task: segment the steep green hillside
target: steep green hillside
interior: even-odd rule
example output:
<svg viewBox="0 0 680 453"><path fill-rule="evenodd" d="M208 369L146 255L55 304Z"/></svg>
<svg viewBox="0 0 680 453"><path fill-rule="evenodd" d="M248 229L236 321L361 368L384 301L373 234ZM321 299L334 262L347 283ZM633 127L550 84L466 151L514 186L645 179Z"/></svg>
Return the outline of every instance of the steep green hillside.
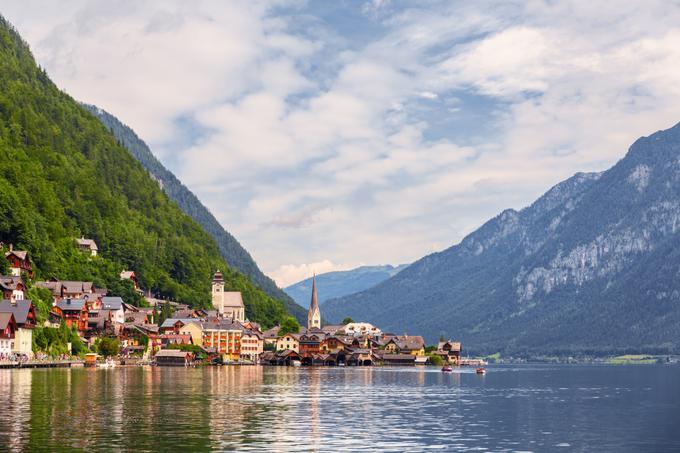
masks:
<svg viewBox="0 0 680 453"><path fill-rule="evenodd" d="M207 232L213 237L217 244L221 254L228 264L245 275L254 283L271 296L284 302L288 312L293 315L301 322L306 322L307 312L299 306L268 277L260 270L251 256L231 234L225 230L212 214L189 189L178 180L173 173L166 169L155 157L144 141L129 127L109 113L91 105L83 105L106 126L122 145L126 147L130 152L155 179L160 182L161 187L171 200L175 201L182 210L196 221Z"/></svg>
<svg viewBox="0 0 680 453"><path fill-rule="evenodd" d="M214 241L198 224L180 210L160 189L158 184L95 117L52 83L44 71L37 66L26 44L6 21L0 17L0 240L31 251L39 277L92 280L102 285L111 285L118 281L118 273L125 268L135 270L143 287L150 289L159 296L187 302L194 306L208 306L211 275L216 268L222 270L231 290L242 290L248 316L268 326L285 314L283 304L262 292L224 262ZM76 251L74 239L81 236L92 238L99 244L100 257L90 259Z"/></svg>

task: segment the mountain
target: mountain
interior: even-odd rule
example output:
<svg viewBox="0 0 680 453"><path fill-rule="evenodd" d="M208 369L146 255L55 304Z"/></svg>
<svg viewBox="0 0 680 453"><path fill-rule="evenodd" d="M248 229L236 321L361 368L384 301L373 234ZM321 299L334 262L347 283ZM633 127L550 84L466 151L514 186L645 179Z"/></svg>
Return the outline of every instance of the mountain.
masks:
<svg viewBox="0 0 680 453"><path fill-rule="evenodd" d="M97 117L116 138L121 145L128 149L131 153L160 185L169 198L178 204L181 209L195 220L216 242L222 256L231 266L245 275L254 283L269 295L284 302L287 311L301 322L306 322L307 313L304 309L296 304L291 298L260 270L251 256L231 234L225 230L213 215L188 188L181 183L175 175L168 170L158 161L144 141L129 127L107 112L93 105L83 104L84 107Z"/></svg>
<svg viewBox="0 0 680 453"><path fill-rule="evenodd" d="M323 304L327 300L340 297L368 289L395 275L408 265L401 265L397 266L387 265L379 266L364 266L349 270L324 273L316 276L317 285L319 289L319 304ZM308 278L283 289L297 304L308 309L310 301L312 284L312 278Z"/></svg>
<svg viewBox="0 0 680 453"><path fill-rule="evenodd" d="M440 335L457 338L474 351L513 354L602 354L626 351L657 352L680 352L680 124L637 140L622 160L604 173L578 174L554 187L531 205L519 211L507 209L451 248L422 258L395 276L368 290L327 302L323 314L332 321L347 316L372 322L388 330L424 334L431 343Z"/></svg>
<svg viewBox="0 0 680 453"><path fill-rule="evenodd" d="M213 238L163 193L158 184L139 163L94 116L56 86L35 62L27 45L9 23L0 17L0 170L0 241L30 252L38 279L91 280L97 284L109 287L120 285L119 272L124 269L134 269L143 288L152 290L157 296L186 302L194 306L207 306L210 302L210 285L212 274L216 269L222 270L228 288L242 291L248 317L269 326L285 316L284 305L262 291L224 261ZM91 257L78 252L74 240L83 236L95 240L99 248L99 256Z"/></svg>

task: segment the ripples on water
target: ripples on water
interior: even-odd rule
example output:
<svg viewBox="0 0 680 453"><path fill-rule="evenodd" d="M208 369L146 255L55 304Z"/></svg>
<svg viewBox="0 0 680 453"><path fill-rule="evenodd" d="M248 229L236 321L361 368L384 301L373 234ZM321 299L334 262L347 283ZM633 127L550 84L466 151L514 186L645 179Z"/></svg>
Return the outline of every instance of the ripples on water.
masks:
<svg viewBox="0 0 680 453"><path fill-rule="evenodd" d="M477 376L472 369L446 375L433 368L322 368L306 369L242 366L191 369L149 368L22 370L0 370L0 451L209 451L510 451L680 451L680 367L668 366L609 367L583 366L544 366L492 367L486 376Z"/></svg>

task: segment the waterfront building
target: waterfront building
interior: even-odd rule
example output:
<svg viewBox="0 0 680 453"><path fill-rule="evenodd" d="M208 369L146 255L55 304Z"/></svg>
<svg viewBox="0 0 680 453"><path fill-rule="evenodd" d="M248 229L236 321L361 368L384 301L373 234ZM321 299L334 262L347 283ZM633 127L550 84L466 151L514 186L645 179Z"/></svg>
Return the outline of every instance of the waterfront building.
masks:
<svg viewBox="0 0 680 453"><path fill-rule="evenodd" d="M220 319L200 323L203 331L202 345L205 349L214 348L215 352L227 359L237 361L240 359L240 352L242 329L240 325L228 320Z"/></svg>
<svg viewBox="0 0 680 453"><path fill-rule="evenodd" d="M241 293L237 291L225 291L225 285L223 277L219 269L214 275L212 283L212 303L214 308L224 317L232 318L234 321L243 322L245 321L245 310Z"/></svg>
<svg viewBox="0 0 680 453"><path fill-rule="evenodd" d="M29 357L33 357L32 344L32 333L37 321L35 307L31 300L2 300L0 303L0 313L12 313L17 327L14 340L14 344L12 352L25 355Z"/></svg>
<svg viewBox="0 0 680 453"><path fill-rule="evenodd" d="M298 336L298 351L302 358L310 357L314 354L318 354L322 351L321 346L324 341L326 336L323 332L319 331L309 331L305 333Z"/></svg>
<svg viewBox="0 0 680 453"><path fill-rule="evenodd" d="M157 352L155 356L156 364L159 366L188 366L193 360L193 355L191 352L187 352L179 350L169 349L164 349Z"/></svg>
<svg viewBox="0 0 680 453"><path fill-rule="evenodd" d="M385 350L387 353L404 354L410 354L416 356L420 356L425 355L425 342L422 336L411 336L406 335L402 336L395 336L389 339L385 344Z"/></svg>
<svg viewBox="0 0 680 453"><path fill-rule="evenodd" d="M17 328L14 316L11 312L2 312L0 315L0 358L6 358L13 353L15 337Z"/></svg>
<svg viewBox="0 0 680 453"><path fill-rule="evenodd" d="M277 351L287 351L285 350L293 351L299 354L299 342L300 334L289 333L277 339L276 348Z"/></svg>
<svg viewBox="0 0 680 453"><path fill-rule="evenodd" d="M318 302L317 290L316 285L315 274L313 278L313 283L311 299L310 306L308 312L308 319L307 328L311 330L315 328L320 330L321 326L321 316L319 307Z"/></svg>
<svg viewBox="0 0 680 453"><path fill-rule="evenodd" d="M461 349L461 343L450 340L446 341L439 341L436 354L442 357L443 360L451 364L458 365L460 364Z"/></svg>
<svg viewBox="0 0 680 453"><path fill-rule="evenodd" d="M241 344L240 353L241 359L249 360L254 363L258 362L261 355L264 351L264 338L262 334L254 330L247 329L243 333L241 339Z"/></svg>

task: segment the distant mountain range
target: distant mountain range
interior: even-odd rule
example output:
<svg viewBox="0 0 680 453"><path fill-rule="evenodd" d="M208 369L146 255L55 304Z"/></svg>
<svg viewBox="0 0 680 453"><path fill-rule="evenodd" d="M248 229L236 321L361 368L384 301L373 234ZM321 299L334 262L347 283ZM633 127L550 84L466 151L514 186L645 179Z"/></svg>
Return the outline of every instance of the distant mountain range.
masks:
<svg viewBox="0 0 680 453"><path fill-rule="evenodd" d="M464 346L479 352L514 354L547 354L612 353L630 351L680 353L680 124L672 128L637 140L622 160L604 173L579 173L554 187L528 207L520 211L506 210L447 250L424 257L393 277L365 291L326 302L322 311L329 320L336 321L345 316L373 322L390 331L424 334L431 343L441 335L462 340Z"/></svg>
<svg viewBox="0 0 680 453"><path fill-rule="evenodd" d="M225 230L213 215L187 187L183 185L173 173L168 170L158 161L144 141L129 127L109 113L93 105L83 104L84 107L97 117L116 138L141 164L160 185L162 189L171 200L175 201L182 210L196 221L216 242L222 256L228 264L247 276L256 285L271 296L283 301L288 312L297 318L299 322L306 322L306 310L299 306L267 276L261 271L251 256L231 234Z"/></svg>
<svg viewBox="0 0 680 453"><path fill-rule="evenodd" d="M340 297L368 289L395 275L408 265L401 265L397 266L387 265L378 266L363 266L350 270L324 273L316 276L319 301L320 305L324 304L327 300ZM297 302L301 307L309 308L312 284L312 277L284 288L285 292Z"/></svg>

